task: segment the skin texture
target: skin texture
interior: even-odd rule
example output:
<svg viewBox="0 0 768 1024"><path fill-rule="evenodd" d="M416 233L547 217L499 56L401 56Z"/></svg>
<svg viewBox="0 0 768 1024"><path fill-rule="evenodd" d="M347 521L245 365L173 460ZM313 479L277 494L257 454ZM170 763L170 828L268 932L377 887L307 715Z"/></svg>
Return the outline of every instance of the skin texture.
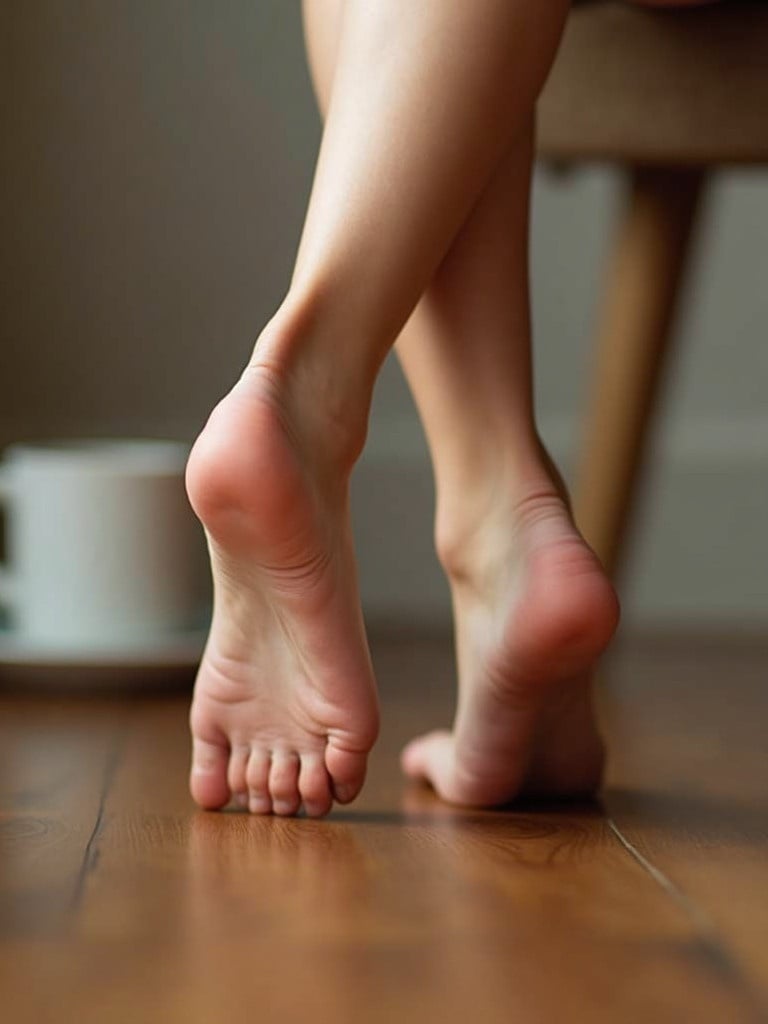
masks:
<svg viewBox="0 0 768 1024"><path fill-rule="evenodd" d="M403 753L406 772L429 780L449 801L483 805L508 800L527 788L570 793L595 787L603 755L591 713L587 672L615 628L618 611L613 590L571 522L561 481L538 440L532 414L526 246L532 108L556 50L568 3L492 0L447 5L443 0L350 0L343 6L323 0L305 8L310 57L327 120L312 192L289 294L262 333L242 378L215 409L192 450L187 475L189 497L207 532L214 580L214 617L190 712L193 738L192 795L202 807L217 808L232 800L256 813L321 815L358 794L379 723L376 693L359 602L348 506L348 478L364 443L372 389L382 360L396 339L431 444L438 492L437 545L454 597L460 689L455 729L419 739Z"/></svg>
<svg viewBox="0 0 768 1024"><path fill-rule="evenodd" d="M432 457L437 489L436 547L451 584L455 617L459 698L454 735L439 731L410 745L402 760L407 773L428 778L444 796L457 802L486 803L515 796L522 788L564 792L586 792L598 785L604 754L592 711L589 666L615 625L616 603L597 564L572 525L563 484L539 440L533 417L527 250L533 127L529 118L509 146L400 335L396 348L421 415ZM305 24L310 64L321 110L326 111L330 100L344 4L305 4ZM573 629L581 647L571 655L557 633L578 609L586 618ZM566 675L541 655L525 651L533 643L572 660L572 671ZM561 601L535 599L538 587L557 589ZM537 573L532 573L529 546L537 548Z"/></svg>

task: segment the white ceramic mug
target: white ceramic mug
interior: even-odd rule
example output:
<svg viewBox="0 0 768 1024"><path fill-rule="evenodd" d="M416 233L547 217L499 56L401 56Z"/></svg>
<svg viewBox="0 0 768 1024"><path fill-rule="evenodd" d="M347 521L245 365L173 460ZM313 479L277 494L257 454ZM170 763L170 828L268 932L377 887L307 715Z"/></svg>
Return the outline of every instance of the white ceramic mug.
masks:
<svg viewBox="0 0 768 1024"><path fill-rule="evenodd" d="M7 562L0 578L0 601L7 611L11 630L27 642L55 648L99 650L117 646L132 647L203 626L208 613L210 584L203 533L187 502L182 478L189 447L176 442L145 440L94 440L15 445L7 449L0 470L0 493L5 510Z"/></svg>

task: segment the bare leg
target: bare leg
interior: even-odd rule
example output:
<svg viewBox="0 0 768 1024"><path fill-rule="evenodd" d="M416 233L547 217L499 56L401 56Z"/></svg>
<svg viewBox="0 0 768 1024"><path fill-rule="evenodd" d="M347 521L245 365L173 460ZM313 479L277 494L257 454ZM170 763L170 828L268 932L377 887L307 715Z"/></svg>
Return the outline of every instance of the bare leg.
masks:
<svg viewBox="0 0 768 1024"><path fill-rule="evenodd" d="M366 756L377 731L376 695L359 605L348 515L348 477L363 444L373 382L381 362L510 145L528 123L532 105L552 59L567 8L566 0L544 4L526 0L473 0L472 4L445 4L443 0L352 0L346 5L331 104L295 272L287 298L259 339L249 368L211 416L192 453L188 470L189 496L209 535L215 590L214 618L192 705L193 757L191 793L204 807L219 807L232 796L255 812L294 813L302 802L310 814L326 813L332 798L351 800L362 785Z"/></svg>
<svg viewBox="0 0 768 1024"><path fill-rule="evenodd" d="M592 711L588 669L616 626L616 601L601 569L573 526L562 482L540 443L533 418L527 259L532 130L529 120L513 140L402 333L396 346L421 413L432 455L437 487L436 544L453 592L460 690L454 733L436 732L408 746L403 758L406 772L427 777L443 796L456 802L488 804L509 798L524 789L563 793L589 791L599 783L603 754ZM336 26L342 6L325 2L304 7L312 71L321 106L327 105L333 75Z"/></svg>

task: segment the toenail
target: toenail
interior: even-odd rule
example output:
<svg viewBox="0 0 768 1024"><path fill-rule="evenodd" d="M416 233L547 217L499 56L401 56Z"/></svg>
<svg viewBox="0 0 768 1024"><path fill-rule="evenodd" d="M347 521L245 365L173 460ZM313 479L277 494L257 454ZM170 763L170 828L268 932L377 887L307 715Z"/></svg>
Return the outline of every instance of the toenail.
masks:
<svg viewBox="0 0 768 1024"><path fill-rule="evenodd" d="M345 803L351 801L354 797L357 791L357 787L352 784L348 784L344 785L334 786L334 793L338 802Z"/></svg>
<svg viewBox="0 0 768 1024"><path fill-rule="evenodd" d="M314 818L322 817L328 812L329 808L327 804L323 803L319 803L315 804L311 803L304 803L304 809L307 817Z"/></svg>

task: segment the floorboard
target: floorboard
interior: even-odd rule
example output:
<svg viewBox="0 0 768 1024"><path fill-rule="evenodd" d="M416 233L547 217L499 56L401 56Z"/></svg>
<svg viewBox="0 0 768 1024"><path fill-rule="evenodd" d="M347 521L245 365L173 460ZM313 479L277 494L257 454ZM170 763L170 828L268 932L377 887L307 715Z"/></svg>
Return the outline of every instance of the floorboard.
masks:
<svg viewBox="0 0 768 1024"><path fill-rule="evenodd" d="M613 754L604 799L607 812L639 855L646 857L693 909L703 929L728 950L747 981L764 1001L768 1001L768 739L768 644L698 637L694 640L671 638L629 648L613 662L609 685L604 686L604 712L610 727Z"/></svg>
<svg viewBox="0 0 768 1024"><path fill-rule="evenodd" d="M578 805L528 804L495 813L453 810L399 776L396 756L402 741L450 716L451 660L447 639L390 635L374 645L383 694L384 726L363 798L324 821L255 819L240 813L206 814L195 810L186 795L186 694L103 698L20 695L7 682L0 718L0 967L4 1020L208 1022L256 1012L261 1020L386 1021L623 1021L753 1022L766 1019L768 857L766 848L765 650L712 642L706 652L692 642L636 644L617 653L605 670L603 709L614 753L604 799Z"/></svg>

